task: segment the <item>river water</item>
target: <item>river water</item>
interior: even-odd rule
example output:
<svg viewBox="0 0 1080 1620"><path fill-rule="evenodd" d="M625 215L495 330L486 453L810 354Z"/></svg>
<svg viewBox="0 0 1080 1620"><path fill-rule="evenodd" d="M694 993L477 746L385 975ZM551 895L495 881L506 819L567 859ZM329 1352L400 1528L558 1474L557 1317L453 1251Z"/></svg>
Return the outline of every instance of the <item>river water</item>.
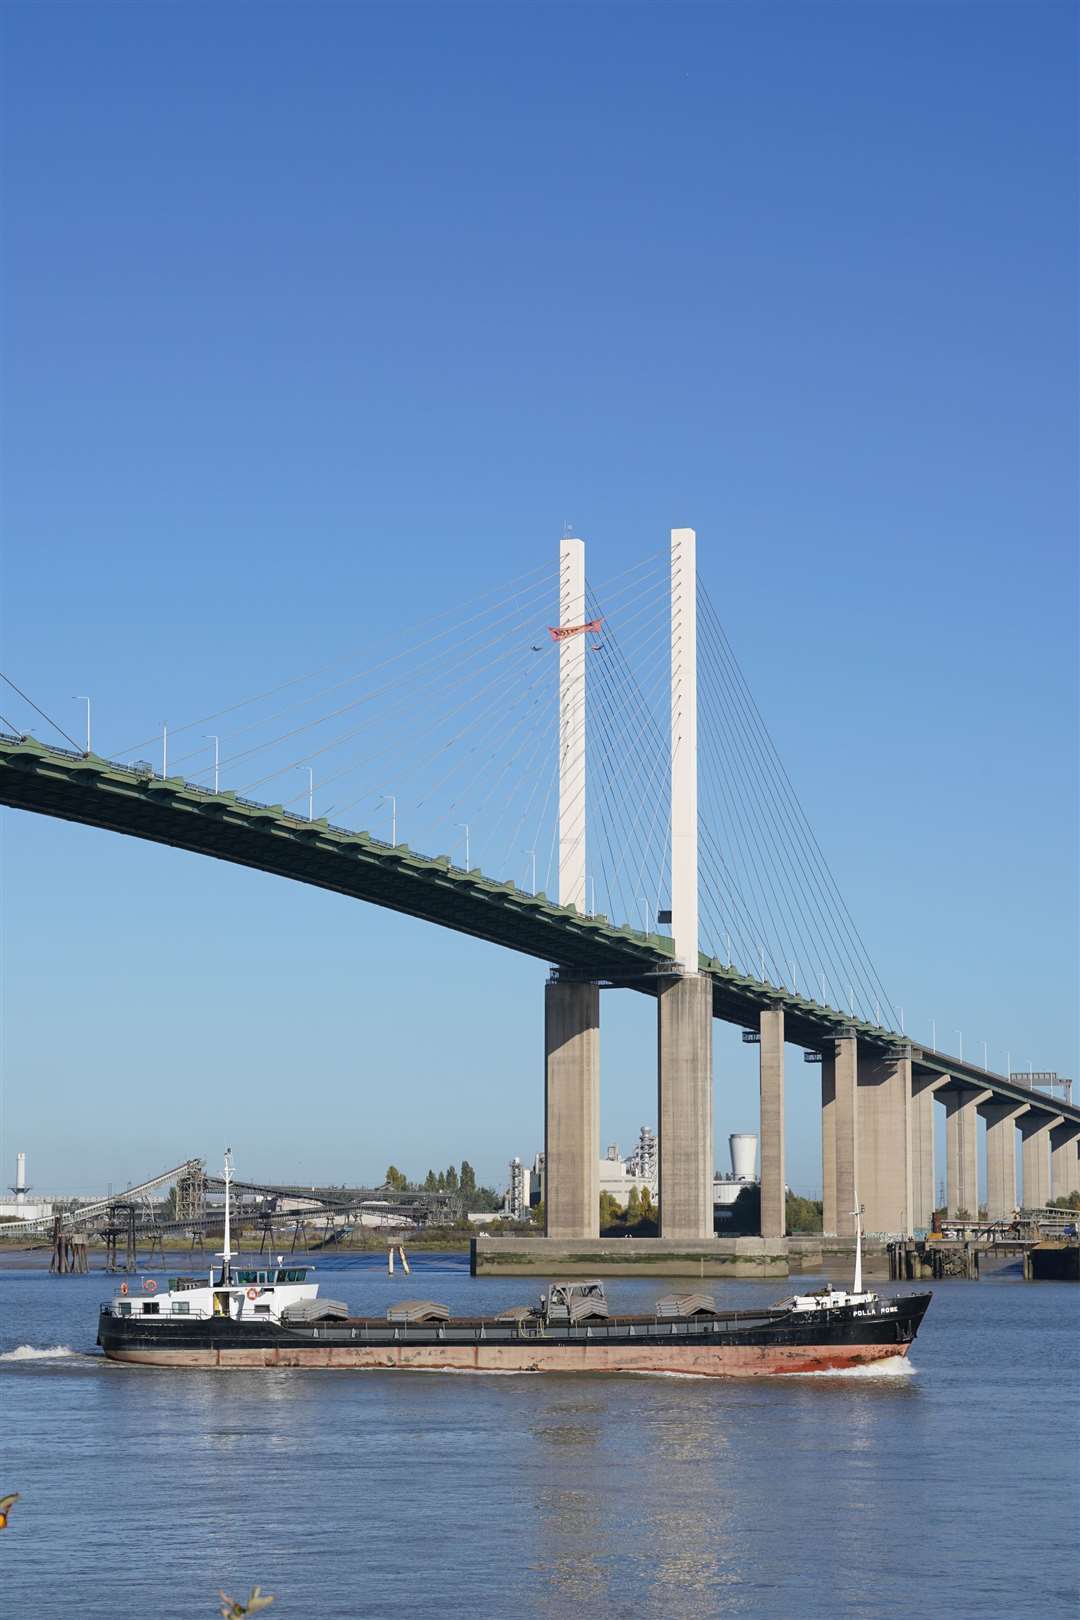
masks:
<svg viewBox="0 0 1080 1620"><path fill-rule="evenodd" d="M912 1357L913 1371L718 1382L675 1377L446 1375L335 1371L168 1372L108 1364L93 1351L97 1305L115 1286L102 1275L55 1279L9 1260L0 1277L0 1491L22 1492L0 1541L0 1580L5 1614L102 1620L215 1615L218 1587L238 1596L256 1581L277 1597L270 1614L283 1620L394 1620L431 1614L465 1620L627 1620L738 1617L742 1620L871 1620L893 1616L1073 1620L1078 1610L1078 1287L1005 1280L939 1284ZM417 1255L412 1278L387 1278L376 1257L340 1258L321 1265L323 1292L373 1314L404 1293L442 1299L455 1311L491 1311L532 1298L540 1282L470 1279L464 1256ZM612 1281L608 1288L615 1307L645 1309L671 1282ZM756 1305L785 1291L784 1284L717 1284L725 1305Z"/></svg>

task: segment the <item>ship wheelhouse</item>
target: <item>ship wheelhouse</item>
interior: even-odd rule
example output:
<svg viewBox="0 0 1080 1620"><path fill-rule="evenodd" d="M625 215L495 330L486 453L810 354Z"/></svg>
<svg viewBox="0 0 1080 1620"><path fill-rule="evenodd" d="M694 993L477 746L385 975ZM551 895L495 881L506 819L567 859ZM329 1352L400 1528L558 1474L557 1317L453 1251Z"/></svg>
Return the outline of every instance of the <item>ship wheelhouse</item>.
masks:
<svg viewBox="0 0 1080 1620"><path fill-rule="evenodd" d="M123 1292L105 1307L109 1313L121 1317L196 1318L227 1317L233 1320L267 1319L279 1322L285 1310L304 1300L314 1300L318 1294L318 1283L309 1279L314 1269L309 1264L252 1268L222 1268L218 1275L212 1271L208 1280L186 1275L169 1278L166 1290L158 1292L151 1279L144 1281L142 1294L130 1295Z"/></svg>

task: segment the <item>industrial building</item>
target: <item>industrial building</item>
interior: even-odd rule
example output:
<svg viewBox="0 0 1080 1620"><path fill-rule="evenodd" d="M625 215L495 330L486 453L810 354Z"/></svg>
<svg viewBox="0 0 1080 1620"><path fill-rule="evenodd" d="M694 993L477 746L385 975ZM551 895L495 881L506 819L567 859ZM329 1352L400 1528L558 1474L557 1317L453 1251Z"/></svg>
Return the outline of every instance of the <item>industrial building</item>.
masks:
<svg viewBox="0 0 1080 1620"><path fill-rule="evenodd" d="M609 1193L621 1207L625 1207L634 1188L640 1193L646 1188L655 1204L659 1200L659 1186L656 1134L651 1127L642 1125L634 1151L626 1158L622 1157L618 1144L611 1144L598 1166L599 1191ZM729 1135L730 1171L715 1170L713 1184L713 1205L723 1207L732 1206L745 1188L757 1186L757 1134L740 1132ZM522 1219L527 1208L539 1204L545 1196L545 1171L543 1152L535 1155L531 1170L526 1173L519 1158L510 1163L510 1185L505 1206L507 1213L514 1211L513 1218Z"/></svg>
<svg viewBox="0 0 1080 1620"><path fill-rule="evenodd" d="M34 1220L48 1217L53 1211L53 1199L31 1200L29 1196L31 1190L27 1182L27 1155L20 1150L17 1154L15 1183L9 1189L13 1197L0 1199L0 1220Z"/></svg>

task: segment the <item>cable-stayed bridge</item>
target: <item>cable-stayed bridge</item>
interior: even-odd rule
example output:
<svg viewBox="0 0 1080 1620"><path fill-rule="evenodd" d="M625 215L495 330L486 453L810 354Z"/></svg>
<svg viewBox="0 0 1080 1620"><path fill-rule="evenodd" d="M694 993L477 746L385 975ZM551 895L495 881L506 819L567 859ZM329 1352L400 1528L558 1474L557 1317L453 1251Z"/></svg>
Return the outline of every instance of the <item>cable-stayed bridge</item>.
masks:
<svg viewBox="0 0 1080 1620"><path fill-rule="evenodd" d="M600 988L625 984L657 998L662 1235L700 1241L712 1235L712 1017L738 1024L761 1048L762 1228L770 1238L784 1235L783 1046L795 1043L821 1065L825 1232L851 1233L857 1193L871 1230L907 1233L927 1225L934 1200L933 1097L946 1104L950 1209L977 1209L977 1113L987 1118L987 1208L1001 1217L1016 1204L1015 1130L1023 1136L1024 1203L1035 1205L1076 1186L1080 1111L1005 1076L911 1043L880 981L697 573L693 531L673 530L670 546L595 587L585 579L583 542L563 540L555 567L541 567L360 657L326 664L101 755L92 749L90 700L85 748L63 731L63 746L37 739L21 720L61 729L7 676L19 721L0 715L0 802L258 868L437 923L548 961L546 1154L548 1233L578 1239L596 1234Z"/></svg>

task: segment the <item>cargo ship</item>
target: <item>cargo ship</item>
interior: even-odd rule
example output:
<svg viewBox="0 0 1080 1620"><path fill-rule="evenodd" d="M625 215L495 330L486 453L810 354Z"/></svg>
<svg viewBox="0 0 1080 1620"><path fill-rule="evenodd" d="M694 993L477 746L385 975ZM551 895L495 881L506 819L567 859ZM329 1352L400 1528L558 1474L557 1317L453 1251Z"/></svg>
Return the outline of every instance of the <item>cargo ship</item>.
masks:
<svg viewBox="0 0 1080 1620"><path fill-rule="evenodd" d="M126 1286L100 1309L97 1343L111 1360L165 1367L212 1368L338 1368L496 1373L676 1373L711 1377L795 1374L854 1369L908 1354L930 1300L930 1292L883 1298L861 1287L861 1230L857 1241L854 1285L850 1291L828 1287L757 1310L721 1310L706 1293L670 1294L658 1300L653 1314L612 1314L601 1281L553 1283L534 1306L513 1307L494 1316L452 1318L446 1305L422 1300L399 1300L381 1317L352 1316L344 1303L322 1298L310 1265L238 1267L230 1247L229 1198L230 1164L226 1158L226 1215L224 1248L207 1279L176 1277L161 1292L149 1278L134 1298Z"/></svg>

